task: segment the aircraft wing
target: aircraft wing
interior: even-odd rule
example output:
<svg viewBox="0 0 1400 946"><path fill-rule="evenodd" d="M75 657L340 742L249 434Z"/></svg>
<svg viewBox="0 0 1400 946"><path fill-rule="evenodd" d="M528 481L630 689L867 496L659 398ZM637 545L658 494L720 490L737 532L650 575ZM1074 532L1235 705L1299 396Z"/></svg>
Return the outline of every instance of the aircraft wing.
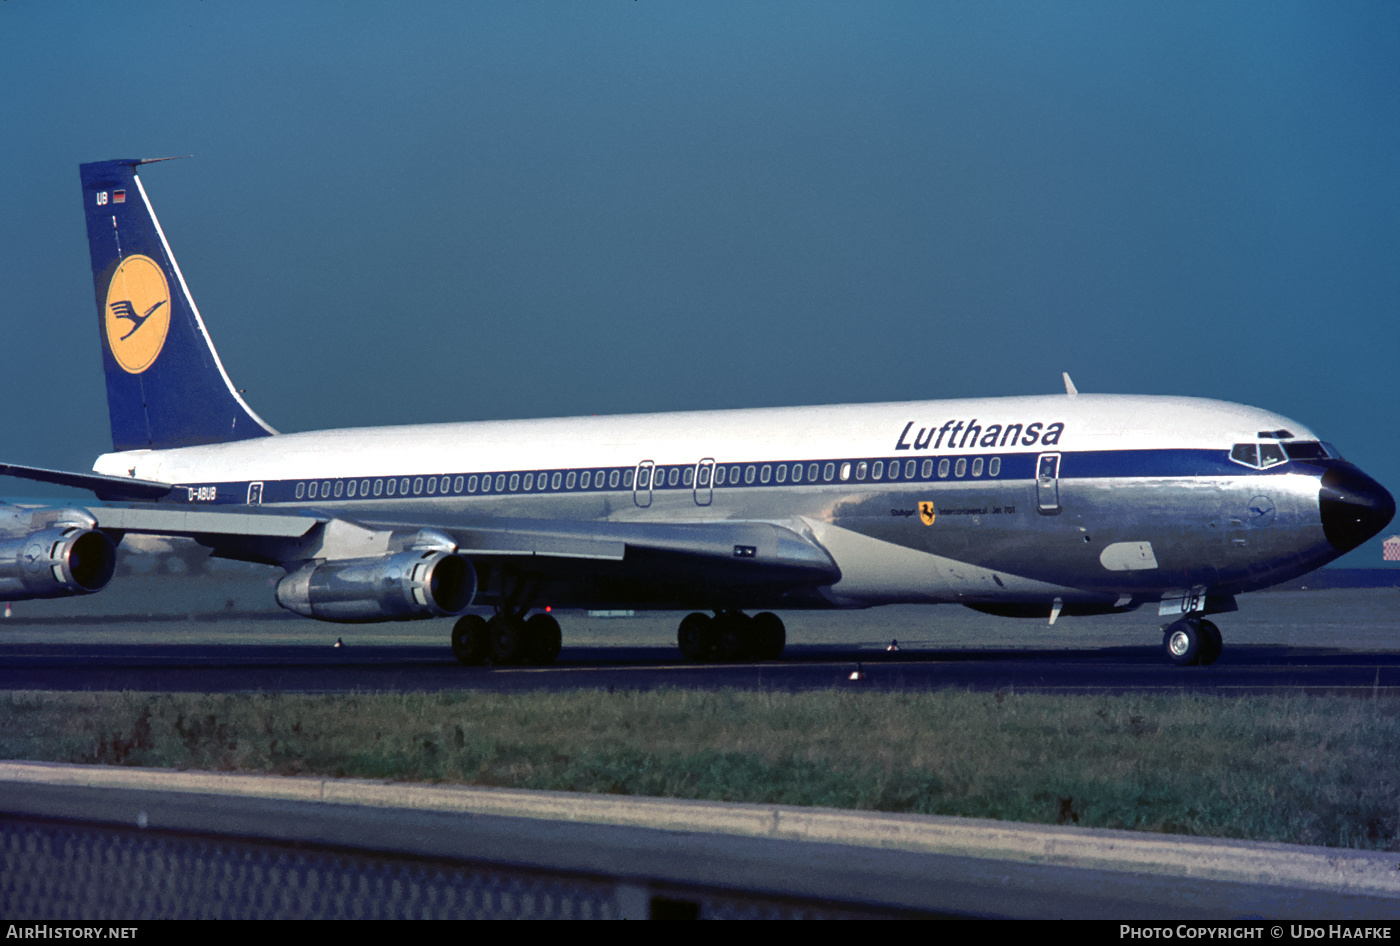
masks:
<svg viewBox="0 0 1400 946"><path fill-rule="evenodd" d="M659 523L518 518L356 519L310 507L292 511L243 505L227 508L193 503L66 503L62 508L30 509L27 517L5 524L18 538L60 522L80 523L117 541L127 532L191 538L213 549L216 556L282 566L290 572L318 561L337 565L382 561L414 549L464 556L479 574L480 603L493 603L520 581L532 581L562 607L634 601L640 604L686 606L695 601L723 601L733 593L782 600L840 580L837 564L801 522L737 521L667 522ZM108 492L144 493L170 492L167 484L0 465L5 474Z"/></svg>
<svg viewBox="0 0 1400 946"><path fill-rule="evenodd" d="M343 547L328 548L325 534L348 529L375 534L405 534L431 530L451 537L459 552L474 558L509 559L538 558L625 561L629 553L671 553L726 562L734 561L813 572L812 577L832 581L839 575L831 558L804 529L781 523L741 521L678 523L631 523L538 519L489 519L450 521L352 519L311 510L293 514L247 507L225 511L212 508L184 508L153 504L87 505L99 528L120 533L132 532L195 538L217 549L222 545L246 545L250 541L265 540L270 550L289 540L297 540L297 547L284 546L287 556L270 554L282 564L310 558L342 558Z"/></svg>

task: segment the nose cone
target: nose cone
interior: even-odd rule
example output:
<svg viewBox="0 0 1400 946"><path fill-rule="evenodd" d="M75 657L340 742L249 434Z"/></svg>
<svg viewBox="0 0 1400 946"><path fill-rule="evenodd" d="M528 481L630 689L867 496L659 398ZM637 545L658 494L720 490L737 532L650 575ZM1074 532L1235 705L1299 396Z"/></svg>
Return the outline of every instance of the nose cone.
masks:
<svg viewBox="0 0 1400 946"><path fill-rule="evenodd" d="M1348 464L1329 469L1322 477L1319 499L1321 518L1326 539L1339 552L1350 551L1379 533L1392 519L1396 510L1395 500L1383 486L1355 467Z"/></svg>

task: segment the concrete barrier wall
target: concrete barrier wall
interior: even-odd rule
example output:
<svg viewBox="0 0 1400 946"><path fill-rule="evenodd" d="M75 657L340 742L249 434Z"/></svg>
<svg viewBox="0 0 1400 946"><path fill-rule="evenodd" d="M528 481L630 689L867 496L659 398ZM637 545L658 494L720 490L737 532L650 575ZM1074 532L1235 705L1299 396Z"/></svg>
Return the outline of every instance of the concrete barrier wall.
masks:
<svg viewBox="0 0 1400 946"><path fill-rule="evenodd" d="M1400 911L1400 855L938 817L546 792L8 762L0 764L0 811L10 813L4 824L0 877L7 917L306 916L456 916L641 917L661 913L709 916L923 915L1180 919L1242 917L1387 919Z"/></svg>

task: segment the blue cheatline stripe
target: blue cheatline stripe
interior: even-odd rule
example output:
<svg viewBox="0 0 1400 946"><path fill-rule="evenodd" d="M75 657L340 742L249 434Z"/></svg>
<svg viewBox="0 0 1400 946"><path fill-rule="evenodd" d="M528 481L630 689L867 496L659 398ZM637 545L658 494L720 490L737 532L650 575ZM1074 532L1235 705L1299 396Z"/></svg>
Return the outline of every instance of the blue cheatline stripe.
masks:
<svg viewBox="0 0 1400 946"><path fill-rule="evenodd" d="M464 498L506 495L632 492L635 467L603 467L538 469L466 473L402 474L393 476L262 481L261 502L267 505L311 502L412 500L445 495ZM714 464L713 487L718 490L836 486L899 486L906 483L990 483L1033 480L1039 453L1022 453L761 461ZM1060 479L1275 475L1291 471L1291 462L1260 471L1230 461L1225 450L1123 450L1109 451L1061 452ZM167 502L241 504L248 501L249 481L183 484ZM694 490L695 464L661 464L652 469L651 491Z"/></svg>

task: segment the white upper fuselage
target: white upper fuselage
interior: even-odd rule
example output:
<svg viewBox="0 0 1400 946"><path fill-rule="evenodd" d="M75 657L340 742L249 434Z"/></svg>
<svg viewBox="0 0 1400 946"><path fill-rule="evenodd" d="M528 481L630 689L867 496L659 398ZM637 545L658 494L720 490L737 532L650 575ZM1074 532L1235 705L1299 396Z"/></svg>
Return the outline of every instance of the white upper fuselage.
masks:
<svg viewBox="0 0 1400 946"><path fill-rule="evenodd" d="M570 466L630 466L638 462L693 463L706 456L724 462L742 462L786 455L815 459L857 456L903 458L933 452L950 455L1001 452L1197 449L1228 450L1232 443L1254 439L1260 431L1287 429L1292 437L1315 440L1311 432L1281 415L1248 406L1196 398L1087 394L605 416L340 429L280 435L206 446L104 454L94 464L96 472L178 484L208 481L289 480L330 476L369 476ZM1064 426L1045 444L1048 431L1057 423Z"/></svg>

